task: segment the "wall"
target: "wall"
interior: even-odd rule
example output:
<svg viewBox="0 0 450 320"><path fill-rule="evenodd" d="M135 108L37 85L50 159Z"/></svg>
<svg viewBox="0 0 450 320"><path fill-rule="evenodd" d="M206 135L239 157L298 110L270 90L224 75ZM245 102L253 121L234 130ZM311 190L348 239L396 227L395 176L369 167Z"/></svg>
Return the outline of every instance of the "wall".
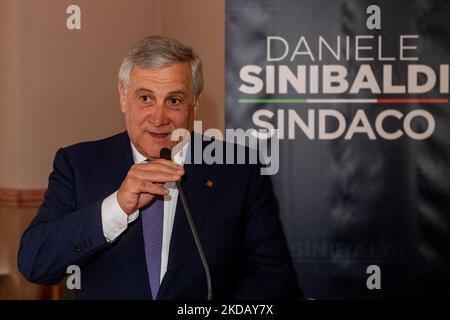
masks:
<svg viewBox="0 0 450 320"><path fill-rule="evenodd" d="M18 178L15 174L19 171L19 166L18 162L19 154L19 138L18 134L19 128L18 74L18 31L17 2L13 0L0 0L0 187L7 186L12 187L17 186Z"/></svg>
<svg viewBox="0 0 450 320"><path fill-rule="evenodd" d="M198 116L203 122L203 128L217 128L223 131L224 127L224 66L225 44L225 5L224 0L192 0L188 1L178 0L164 1L162 8L162 30L164 35L170 36L190 45L198 52L202 59L204 66L205 89L201 102Z"/></svg>
<svg viewBox="0 0 450 320"><path fill-rule="evenodd" d="M0 183L0 187L19 188L44 188L56 148L80 141L100 138L124 129L123 122L117 101L116 76L118 66L132 44L147 34L160 32L160 1L133 0L133 7L120 0L72 1L39 0L22 0L16 2L18 15L16 31L17 70L14 89L18 92L15 103L1 108L17 112L13 138L2 149L7 155L9 147L17 148L9 161L0 163L0 168L9 173ZM66 27L66 7L74 2L81 6L82 30L69 31ZM10 163L17 163L20 169L13 172L7 169ZM7 73L1 76L7 78Z"/></svg>

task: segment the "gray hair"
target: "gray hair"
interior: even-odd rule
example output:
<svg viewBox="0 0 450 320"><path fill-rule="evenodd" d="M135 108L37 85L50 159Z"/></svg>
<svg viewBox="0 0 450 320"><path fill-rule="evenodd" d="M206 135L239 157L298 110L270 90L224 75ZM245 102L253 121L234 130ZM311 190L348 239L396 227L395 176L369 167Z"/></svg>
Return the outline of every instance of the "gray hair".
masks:
<svg viewBox="0 0 450 320"><path fill-rule="evenodd" d="M141 68L163 68L175 63L188 63L191 69L192 87L194 98L203 91L203 81L202 64L199 56L193 51L191 47L186 46L177 40L167 37L153 35L140 40L131 50L128 55L124 58L120 67L118 77L120 85L127 94L130 74L133 66L136 65Z"/></svg>

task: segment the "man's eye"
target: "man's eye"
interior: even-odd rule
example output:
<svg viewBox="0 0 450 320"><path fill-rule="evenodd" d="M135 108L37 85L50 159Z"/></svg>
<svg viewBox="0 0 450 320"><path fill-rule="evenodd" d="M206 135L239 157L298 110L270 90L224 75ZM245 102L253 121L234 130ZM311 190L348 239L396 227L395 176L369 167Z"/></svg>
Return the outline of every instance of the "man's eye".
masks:
<svg viewBox="0 0 450 320"><path fill-rule="evenodd" d="M141 95L139 99L143 102L146 103L152 102L151 101L151 97L146 95L142 96Z"/></svg>
<svg viewBox="0 0 450 320"><path fill-rule="evenodd" d="M168 100L169 105L172 106L178 106L184 103L183 102L180 98L173 97Z"/></svg>

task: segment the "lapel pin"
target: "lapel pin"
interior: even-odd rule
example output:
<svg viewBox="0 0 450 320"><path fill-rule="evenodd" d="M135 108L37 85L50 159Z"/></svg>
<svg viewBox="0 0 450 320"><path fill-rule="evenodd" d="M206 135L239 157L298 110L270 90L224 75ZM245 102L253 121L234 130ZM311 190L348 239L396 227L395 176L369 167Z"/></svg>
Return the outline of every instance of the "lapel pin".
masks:
<svg viewBox="0 0 450 320"><path fill-rule="evenodd" d="M207 181L205 184L207 187L213 187L214 183L212 181L208 180Z"/></svg>

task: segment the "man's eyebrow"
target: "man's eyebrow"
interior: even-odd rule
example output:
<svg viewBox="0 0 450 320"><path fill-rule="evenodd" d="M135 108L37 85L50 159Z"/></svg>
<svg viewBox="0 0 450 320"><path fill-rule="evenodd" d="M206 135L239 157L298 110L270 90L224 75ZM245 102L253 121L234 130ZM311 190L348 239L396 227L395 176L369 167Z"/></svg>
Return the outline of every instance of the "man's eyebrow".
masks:
<svg viewBox="0 0 450 320"><path fill-rule="evenodd" d="M172 91L167 94L169 95L178 94L187 95L187 93L185 91L181 90L174 90L176 91Z"/></svg>
<svg viewBox="0 0 450 320"><path fill-rule="evenodd" d="M152 94L155 93L151 90L146 88L139 88L135 90L136 95L138 93L144 92L148 92Z"/></svg>
<svg viewBox="0 0 450 320"><path fill-rule="evenodd" d="M138 94L143 92L147 92L153 94L155 93L150 89L144 88L138 88L135 90L135 94ZM172 91L167 94L168 95L181 94L186 96L188 94L183 90L174 90L176 91Z"/></svg>

